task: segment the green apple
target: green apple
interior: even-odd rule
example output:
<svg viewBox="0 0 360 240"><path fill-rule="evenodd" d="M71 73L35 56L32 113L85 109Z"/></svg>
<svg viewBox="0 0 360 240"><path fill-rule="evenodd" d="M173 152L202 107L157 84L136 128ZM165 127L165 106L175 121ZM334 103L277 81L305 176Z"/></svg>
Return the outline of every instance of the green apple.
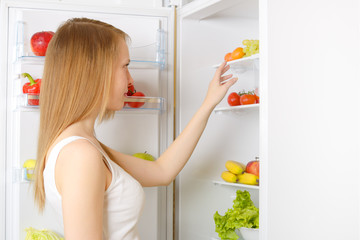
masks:
<svg viewBox="0 0 360 240"><path fill-rule="evenodd" d="M145 151L144 153L137 153L133 154L133 156L139 158L144 159L150 161L154 161L155 159L155 157Z"/></svg>

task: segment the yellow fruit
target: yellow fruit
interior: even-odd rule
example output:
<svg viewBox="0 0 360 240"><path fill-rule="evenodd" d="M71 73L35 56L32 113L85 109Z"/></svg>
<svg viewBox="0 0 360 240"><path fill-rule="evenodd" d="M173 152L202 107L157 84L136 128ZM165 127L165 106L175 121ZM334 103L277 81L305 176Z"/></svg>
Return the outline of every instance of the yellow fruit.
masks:
<svg viewBox="0 0 360 240"><path fill-rule="evenodd" d="M246 165L242 163L238 162L238 165L239 163L242 168L244 172L246 169Z"/></svg>
<svg viewBox="0 0 360 240"><path fill-rule="evenodd" d="M225 163L225 167L232 173L234 174L238 174L242 173L245 169L245 165L235 161L230 160Z"/></svg>
<svg viewBox="0 0 360 240"><path fill-rule="evenodd" d="M239 47L235 49L231 54L231 59L234 60L242 58L245 54L242 47Z"/></svg>
<svg viewBox="0 0 360 240"><path fill-rule="evenodd" d="M234 174L228 171L224 171L221 175L222 179L226 181L227 182L235 183L237 180L237 176Z"/></svg>
<svg viewBox="0 0 360 240"><path fill-rule="evenodd" d="M32 159L29 159L24 162L23 167L26 168L26 177L28 180L32 180L34 176L34 169L36 164L36 160Z"/></svg>
<svg viewBox="0 0 360 240"><path fill-rule="evenodd" d="M259 177L256 176L256 175L244 172L245 173L237 175L238 178L238 182L243 184L252 185L258 185L258 181Z"/></svg>
<svg viewBox="0 0 360 240"><path fill-rule="evenodd" d="M36 160L34 159L29 159L25 161L23 165L24 168L35 168Z"/></svg>

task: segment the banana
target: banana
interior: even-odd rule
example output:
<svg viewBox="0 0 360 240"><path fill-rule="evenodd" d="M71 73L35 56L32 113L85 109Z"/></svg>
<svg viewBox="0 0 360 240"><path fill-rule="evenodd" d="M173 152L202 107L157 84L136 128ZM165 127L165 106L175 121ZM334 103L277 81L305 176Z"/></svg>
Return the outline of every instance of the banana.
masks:
<svg viewBox="0 0 360 240"><path fill-rule="evenodd" d="M244 172L246 169L246 165L242 163L238 162L238 165L239 163L242 168Z"/></svg>
<svg viewBox="0 0 360 240"><path fill-rule="evenodd" d="M258 178L256 175L244 172L243 174L238 174L237 176L238 178L238 182L243 184L252 185L258 185L259 176Z"/></svg>
<svg viewBox="0 0 360 240"><path fill-rule="evenodd" d="M237 176L234 174L228 171L223 171L225 172L222 172L221 176L223 180L227 181L225 182L229 182L233 183L237 182Z"/></svg>
<svg viewBox="0 0 360 240"><path fill-rule="evenodd" d="M245 165L241 163L234 161L230 160L225 163L225 166L231 173L236 174L241 174L245 169Z"/></svg>

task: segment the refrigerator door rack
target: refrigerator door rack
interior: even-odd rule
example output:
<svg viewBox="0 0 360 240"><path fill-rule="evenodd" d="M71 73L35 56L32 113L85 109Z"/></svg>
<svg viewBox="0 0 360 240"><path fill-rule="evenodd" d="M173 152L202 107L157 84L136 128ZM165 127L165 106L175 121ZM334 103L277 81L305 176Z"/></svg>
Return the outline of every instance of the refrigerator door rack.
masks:
<svg viewBox="0 0 360 240"><path fill-rule="evenodd" d="M29 171L25 168L14 168L13 171L13 183L29 183L32 181L29 177L28 179L29 174L33 174L33 173Z"/></svg>
<svg viewBox="0 0 360 240"><path fill-rule="evenodd" d="M153 69L162 68L163 64L164 63L158 62L160 61L143 60L135 60L131 59L128 69ZM30 56L19 56L16 63L20 64L35 65L44 65L45 61L45 56L34 56L28 55Z"/></svg>
<svg viewBox="0 0 360 240"><path fill-rule="evenodd" d="M161 113L166 110L165 109L165 99L160 97L138 97L130 96L125 99L125 101L129 104L125 104L125 105L122 110L118 111L118 113L125 111L137 111L138 109L149 110L158 111ZM138 103L133 105L138 105L145 104L137 108L131 107L130 103Z"/></svg>
<svg viewBox="0 0 360 240"><path fill-rule="evenodd" d="M15 111L38 111L39 107L39 105L34 105L39 98L39 95L37 95L21 94L16 97L16 104Z"/></svg>
<svg viewBox="0 0 360 240"><path fill-rule="evenodd" d="M166 33L161 29L157 29L157 40L153 43L142 46L129 46L130 59L131 59L129 67L131 69L156 69L158 68L162 70L166 68L166 51L165 53L166 45ZM34 55L30 49L30 39L26 39L25 34L23 33L27 32L26 23L22 21L17 21L16 46L16 63L34 65L43 65L45 61L45 56L38 56Z"/></svg>
<svg viewBox="0 0 360 240"><path fill-rule="evenodd" d="M149 111L161 113L165 111L165 99L160 97L127 97L125 101L128 102L134 103L134 105L138 105L140 107L132 107L126 104L123 109L116 113L121 113L125 111L137 112L141 113ZM17 96L17 102L15 110L18 111L39 111L39 105L35 105L37 100L39 99L39 95L23 94Z"/></svg>

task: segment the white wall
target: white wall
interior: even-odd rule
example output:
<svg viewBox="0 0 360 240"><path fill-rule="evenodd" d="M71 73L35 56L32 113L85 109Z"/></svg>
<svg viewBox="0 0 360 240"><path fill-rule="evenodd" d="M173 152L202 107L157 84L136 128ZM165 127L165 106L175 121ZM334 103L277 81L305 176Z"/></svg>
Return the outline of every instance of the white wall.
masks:
<svg viewBox="0 0 360 240"><path fill-rule="evenodd" d="M264 204L268 207L266 212L262 212L262 225L266 231L261 239L274 240L338 240L342 239L351 240L359 240L359 159L360 155L359 126L360 59L359 4L358 0L307 0L299 1L273 0L261 3L268 5L267 18L263 23L260 33L267 27L268 33L267 38L268 51L264 53L263 63L268 63L268 72L262 76L267 75L266 89L262 89L267 98L262 98L263 108L261 112L267 120L268 131L263 133L268 136L264 149L268 149L262 159L266 161L262 179L267 178L267 188L259 192Z"/></svg>

